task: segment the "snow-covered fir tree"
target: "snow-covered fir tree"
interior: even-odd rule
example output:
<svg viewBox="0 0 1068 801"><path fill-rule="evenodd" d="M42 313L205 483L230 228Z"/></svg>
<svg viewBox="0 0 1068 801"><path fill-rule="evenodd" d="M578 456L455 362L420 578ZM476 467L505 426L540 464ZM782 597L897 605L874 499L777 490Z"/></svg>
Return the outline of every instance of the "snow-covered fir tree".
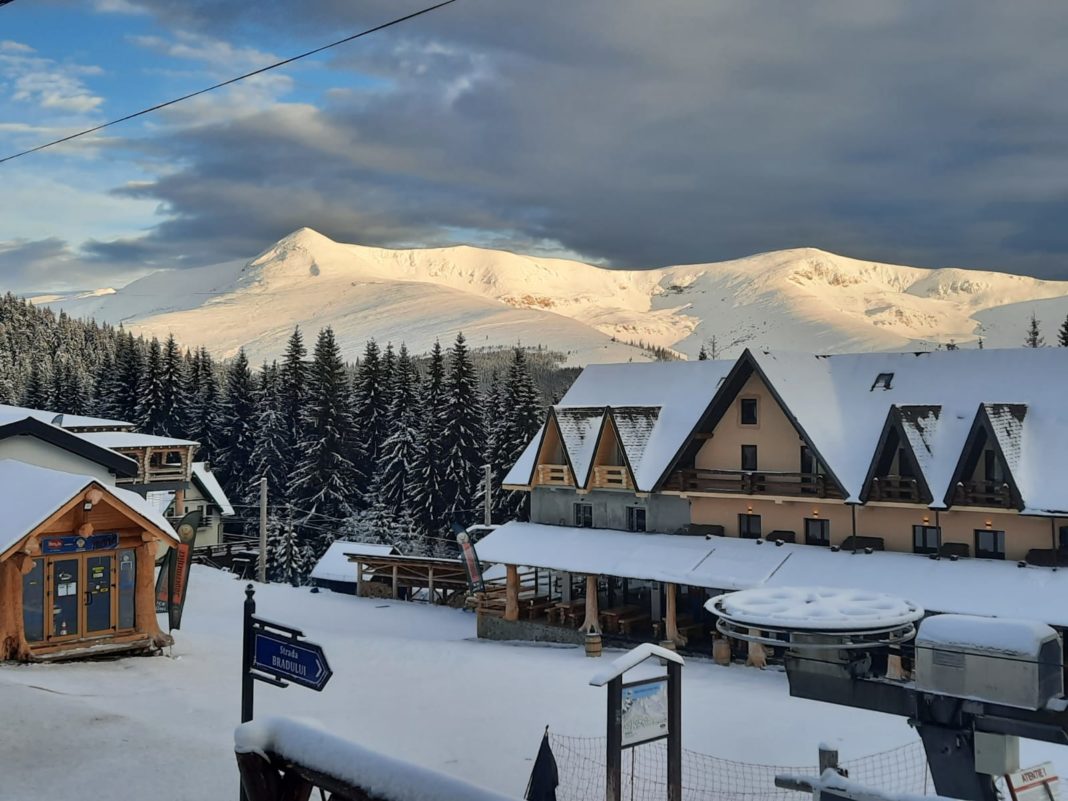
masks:
<svg viewBox="0 0 1068 801"><path fill-rule="evenodd" d="M465 526L476 520L473 497L481 471L481 461L485 442L477 377L462 331L449 351L448 367L443 388L441 444L442 476L441 491L445 499L444 522L447 526L454 523Z"/></svg>
<svg viewBox="0 0 1068 801"><path fill-rule="evenodd" d="M439 342L435 340L420 395L420 422L418 440L421 446L418 452L413 470L412 515L423 531L440 530L444 525L445 498L443 494L444 478L441 444L444 421L444 376L445 368L443 352Z"/></svg>
<svg viewBox="0 0 1068 801"><path fill-rule="evenodd" d="M1025 346L1029 348L1037 348L1042 347L1046 344L1044 338L1040 331L1039 321L1033 312L1029 322L1027 334L1025 340Z"/></svg>
<svg viewBox="0 0 1068 801"><path fill-rule="evenodd" d="M268 554L267 573L269 581L286 583L298 586L304 583L314 563L309 547L300 541L291 517L274 514L268 518Z"/></svg>
<svg viewBox="0 0 1068 801"><path fill-rule="evenodd" d="M372 497L394 515L412 514L416 485L415 469L420 456L419 415L418 375L406 347L402 344L391 376L390 391L391 402L387 412L390 430L382 446L372 491Z"/></svg>
<svg viewBox="0 0 1068 801"><path fill-rule="evenodd" d="M189 438L201 444L196 454L199 460L214 463L222 442L220 399L220 391L213 360L205 348L200 348L194 357L186 395L188 404L187 421L187 433Z"/></svg>
<svg viewBox="0 0 1068 801"><path fill-rule="evenodd" d="M1059 329L1058 334L1058 345L1061 347L1068 347L1068 315Z"/></svg>
<svg viewBox="0 0 1068 801"><path fill-rule="evenodd" d="M164 420L166 403L163 382L162 350L158 339L153 338L149 344L138 388L138 399L135 420L140 431L155 435L164 435Z"/></svg>
<svg viewBox="0 0 1068 801"><path fill-rule="evenodd" d="M31 367L22 402L23 406L36 409L49 409L52 405L51 382L51 371L46 361L42 360L34 360Z"/></svg>
<svg viewBox="0 0 1068 801"><path fill-rule="evenodd" d="M143 367L143 356L137 341L130 332L120 331L115 350L113 371L109 378L104 378L108 384L107 395L109 399L105 416L120 420L137 422L138 395Z"/></svg>
<svg viewBox="0 0 1068 801"><path fill-rule="evenodd" d="M350 399L350 389L344 364L332 329L328 327L320 331L308 377L308 396L303 412L302 440L300 446L301 457L290 479L288 495L293 507L302 544L310 545L315 559L319 558L334 538L331 534L336 523L352 516L355 504L354 491L361 478L352 456L357 444L353 442L353 418Z"/></svg>
<svg viewBox="0 0 1068 801"><path fill-rule="evenodd" d="M308 366L305 360L307 353L300 328L296 327L289 338L279 373L280 408L283 414L287 430L287 446L285 454L286 471L291 474L295 469L300 456L299 449L302 438L303 419L302 414L307 395L307 386Z"/></svg>
<svg viewBox="0 0 1068 801"><path fill-rule="evenodd" d="M170 335L163 348L160 379L163 395L160 419L159 434L172 437L184 437L187 432L187 416L188 410L185 395L186 384L185 365L182 353L173 335Z"/></svg>
<svg viewBox="0 0 1068 801"><path fill-rule="evenodd" d="M226 492L236 497L242 497L250 476L250 461L255 441L254 429L255 403L253 378L243 348L227 369L225 399L220 406L218 424L221 444L216 454L216 467Z"/></svg>
<svg viewBox="0 0 1068 801"><path fill-rule="evenodd" d="M266 477L268 501L272 508L286 503L289 479L289 471L286 462L286 454L288 447L288 430L280 402L279 369L276 364L264 365L260 374L260 385L257 392L254 428L254 446L251 454L248 481L244 495L244 503L251 508L255 508L255 526L258 526L258 508L260 492L260 479Z"/></svg>
<svg viewBox="0 0 1068 801"><path fill-rule="evenodd" d="M538 391L534 383L526 353L522 348L516 348L502 392L501 400L503 423L498 449L501 466L494 472L498 490L505 474L518 459L530 441L540 428L543 412ZM528 513L529 493L499 491L502 508L502 519L526 519Z"/></svg>
<svg viewBox="0 0 1068 801"><path fill-rule="evenodd" d="M375 340L371 339L367 343L354 380L353 405L355 415L356 437L359 444L357 467L361 474L369 478L373 476L383 442L387 433L387 379L383 374L379 348ZM360 488L362 493L369 494L369 487L363 484Z"/></svg>

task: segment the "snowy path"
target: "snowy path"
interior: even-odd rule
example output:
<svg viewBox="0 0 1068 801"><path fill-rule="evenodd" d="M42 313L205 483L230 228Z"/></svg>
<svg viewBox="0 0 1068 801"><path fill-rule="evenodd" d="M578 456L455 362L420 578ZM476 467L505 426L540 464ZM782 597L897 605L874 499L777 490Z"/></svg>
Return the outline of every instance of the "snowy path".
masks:
<svg viewBox="0 0 1068 801"><path fill-rule="evenodd" d="M324 646L336 675L323 693L257 685L257 712L313 717L334 731L374 749L426 765L518 797L522 790L545 723L561 734L598 736L603 732L604 692L586 684L600 662L586 659L578 649L490 643L474 640L474 616L458 611L271 586L258 588L257 599L260 614L301 628ZM4 710L0 755L4 799L96 797L202 801L235 797L237 778L232 751L232 732L239 719L240 620L244 584L222 573L197 566L192 574L189 604L172 658L138 658L87 664L0 667L0 709ZM844 757L865 755L911 741L915 736L902 720L788 698L783 674L690 660L684 671L684 744L688 748L738 760L792 764L810 763L820 740L839 742ZM1068 767L1068 753L1028 748L1024 761L1055 757Z"/></svg>

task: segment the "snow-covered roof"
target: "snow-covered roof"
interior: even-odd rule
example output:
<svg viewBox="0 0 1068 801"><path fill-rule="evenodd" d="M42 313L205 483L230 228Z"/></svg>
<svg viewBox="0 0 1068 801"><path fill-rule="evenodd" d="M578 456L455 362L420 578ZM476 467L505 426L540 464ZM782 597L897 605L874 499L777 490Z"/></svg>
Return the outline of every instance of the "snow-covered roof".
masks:
<svg viewBox="0 0 1068 801"><path fill-rule="evenodd" d="M348 555L377 556L386 556L395 554L397 549L387 544L377 544L342 541L336 541L331 544L312 570L310 578L320 580L351 583L355 585L357 576L356 565L348 559Z"/></svg>
<svg viewBox="0 0 1068 801"><path fill-rule="evenodd" d="M132 431L87 431L78 433L79 436L95 444L111 449L154 447L164 447L197 446L197 442L180 438L164 437Z"/></svg>
<svg viewBox="0 0 1068 801"><path fill-rule="evenodd" d="M918 415L906 430L934 499L933 506L941 506L975 419L981 408L998 418L993 428L1007 458L1018 459L1012 475L1029 512L1068 510L1068 483L1056 479L1068 442L1068 350L1057 348L1022 348L899 353L871 353L822 356L786 351L750 352L753 359L834 475L842 484L850 501L858 501L885 421L892 405L905 412L909 407L937 408L936 425L925 426L922 436L917 429ZM889 390L874 385L879 374L892 374Z"/></svg>
<svg viewBox="0 0 1068 801"><path fill-rule="evenodd" d="M10 459L2 459L0 463L0 505L4 510L4 524L0 532L0 553L4 552L30 533L64 505L97 481L91 476L69 473ZM112 495L173 538L175 533L166 518L141 496L129 491L97 484L104 492Z"/></svg>
<svg viewBox="0 0 1068 801"><path fill-rule="evenodd" d="M1068 571L1029 566L1021 568L1012 562L980 559L934 560L922 555L892 552L854 553L804 545L722 537L653 534L511 522L500 527L475 546L481 561L514 564L579 573L609 575L736 591L758 586L777 587L815 586L883 592L906 599L931 611L1004 617L1025 618L1040 614L1044 622L1068 627Z"/></svg>
<svg viewBox="0 0 1068 801"><path fill-rule="evenodd" d="M0 404L0 424L31 417L44 422L57 425L62 428L74 430L86 428L128 429L134 428L134 424L129 422L82 415L61 414L53 411L43 410Z"/></svg>
<svg viewBox="0 0 1068 801"><path fill-rule="evenodd" d="M219 508L222 516L233 516L235 512L225 492L222 488L213 472L208 467L206 462L201 461L192 463L192 477L206 497Z"/></svg>
<svg viewBox="0 0 1068 801"><path fill-rule="evenodd" d="M612 680L619 677L648 659L654 657L681 665L685 664L683 657L675 652L652 643L643 643L617 657L591 677L590 686L603 686Z"/></svg>
<svg viewBox="0 0 1068 801"><path fill-rule="evenodd" d="M639 491L649 491L691 433L734 361L688 361L590 365L584 369L553 411L560 427L562 440L580 485L584 483L593 457L596 437L610 411ZM522 486L530 483L544 429L544 425L503 480L505 484Z"/></svg>
<svg viewBox="0 0 1068 801"><path fill-rule="evenodd" d="M863 589L819 587L808 585L800 587L761 586L720 595L706 602L705 609L737 623L765 627L795 630L840 631L885 630L914 622L924 616L924 609L913 602L895 595Z"/></svg>

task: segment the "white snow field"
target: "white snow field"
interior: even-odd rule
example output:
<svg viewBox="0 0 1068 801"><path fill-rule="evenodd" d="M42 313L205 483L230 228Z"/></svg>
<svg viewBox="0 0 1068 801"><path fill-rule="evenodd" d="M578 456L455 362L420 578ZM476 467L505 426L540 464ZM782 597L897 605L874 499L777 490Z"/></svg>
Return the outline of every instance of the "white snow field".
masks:
<svg viewBox="0 0 1068 801"><path fill-rule="evenodd" d="M600 660L586 658L581 649L476 641L473 614L442 608L273 586L258 586L258 614L303 629L308 638L324 646L335 675L321 695L295 686L284 690L257 683L257 716L284 715L312 718L335 733L381 753L420 764L517 798L521 796L546 723L559 734L602 736L606 691L588 685L591 677L618 653L610 651ZM191 574L189 602L172 656L56 665L0 665L0 764L3 799L143 798L158 801L210 801L236 798L238 779L233 753L233 731L239 721L240 630L244 583L225 573L195 565ZM902 719L788 698L784 674L690 659L683 670L684 747L738 760L789 765L811 764L821 740L837 745L846 759L913 742L915 735ZM1024 744L1025 765L1052 758L1068 769L1067 750Z"/></svg>
<svg viewBox="0 0 1068 801"><path fill-rule="evenodd" d="M648 354L624 343L640 340L694 356L715 335L718 355L733 358L745 347L804 350L821 353L873 350L923 350L951 340L967 344L982 335L988 347L1021 346L1031 313L1038 314L1049 342L1068 312L1068 282L1042 281L1029 277L962 269L927 269L855 260L809 247L773 252L725 262L642 270L615 270L575 261L529 256L466 246L430 249L395 250L338 243L306 227L284 238L251 261L153 273L119 290L37 297L34 301L162 337L172 332L185 346L203 345L226 357L244 345L252 362L278 357L293 326L299 323L311 336L324 325L333 325L347 358L356 358L367 338L406 343L414 353L425 352L439 336L445 344L461 329L473 347L538 343L567 354L572 365L648 359Z"/></svg>

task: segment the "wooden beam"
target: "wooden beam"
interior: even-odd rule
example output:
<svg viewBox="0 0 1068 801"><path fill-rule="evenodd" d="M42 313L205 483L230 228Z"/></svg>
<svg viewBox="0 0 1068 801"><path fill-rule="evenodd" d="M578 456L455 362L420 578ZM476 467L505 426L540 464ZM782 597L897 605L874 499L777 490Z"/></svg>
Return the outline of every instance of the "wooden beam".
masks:
<svg viewBox="0 0 1068 801"><path fill-rule="evenodd" d="M398 567L395 563L392 568L392 598L396 600L398 597Z"/></svg>
<svg viewBox="0 0 1068 801"><path fill-rule="evenodd" d="M599 620L598 601L597 593L598 589L598 576L594 575L587 575L586 580L586 588L585 619L579 630L589 633L601 634L601 628Z"/></svg>
<svg viewBox="0 0 1068 801"><path fill-rule="evenodd" d="M518 570L516 565L506 565L506 602L505 606L504 619L508 621L517 621L519 617L519 606L518 602L519 584Z"/></svg>
<svg viewBox="0 0 1068 801"><path fill-rule="evenodd" d="M435 597L434 578L434 568L432 564L429 568L428 577L428 595L429 601L432 605L436 603Z"/></svg>

